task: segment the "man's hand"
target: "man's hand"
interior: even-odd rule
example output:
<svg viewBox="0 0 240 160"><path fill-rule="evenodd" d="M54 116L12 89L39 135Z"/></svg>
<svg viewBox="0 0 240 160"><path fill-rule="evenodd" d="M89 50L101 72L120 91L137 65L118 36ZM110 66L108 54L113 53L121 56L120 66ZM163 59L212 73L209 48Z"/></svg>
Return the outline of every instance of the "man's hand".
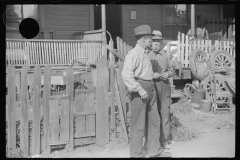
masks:
<svg viewBox="0 0 240 160"><path fill-rule="evenodd" d="M160 78L165 80L168 79L168 73L166 72L162 74L161 73Z"/></svg>
<svg viewBox="0 0 240 160"><path fill-rule="evenodd" d="M156 79L160 77L160 74L158 73L154 73L153 76L154 79Z"/></svg>
<svg viewBox="0 0 240 160"><path fill-rule="evenodd" d="M141 99L144 99L148 97L148 96L147 92L143 89L139 91L139 96L140 94Z"/></svg>
<svg viewBox="0 0 240 160"><path fill-rule="evenodd" d="M148 96L148 94L146 93L142 95L141 94L141 99L146 99Z"/></svg>

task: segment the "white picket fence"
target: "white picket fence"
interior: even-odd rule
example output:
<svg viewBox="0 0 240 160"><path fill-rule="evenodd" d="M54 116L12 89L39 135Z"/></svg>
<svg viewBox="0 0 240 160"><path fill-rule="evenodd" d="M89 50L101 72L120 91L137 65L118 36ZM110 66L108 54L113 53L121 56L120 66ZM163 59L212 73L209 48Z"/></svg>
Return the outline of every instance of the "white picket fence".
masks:
<svg viewBox="0 0 240 160"><path fill-rule="evenodd" d="M209 50L212 45L213 44L215 45L217 49L221 50L225 50L230 53L231 56L235 57L235 49L232 49L234 48L230 46L233 45L235 48L235 41L220 41L216 40L215 43L212 43L212 41L210 40L205 40L201 39L193 40L191 44L190 38L189 36L179 32L178 34L177 53L177 59L182 63L182 67L187 68L189 67L189 56L193 50L198 48L203 50L208 53L209 53Z"/></svg>
<svg viewBox="0 0 240 160"><path fill-rule="evenodd" d="M22 66L25 64L29 64L30 66L41 65L70 65L74 58L82 58L81 61L83 63L97 64L103 54L102 49L102 40L57 40L35 39L31 40L27 39L6 39L6 61L7 65L11 64L15 66Z"/></svg>

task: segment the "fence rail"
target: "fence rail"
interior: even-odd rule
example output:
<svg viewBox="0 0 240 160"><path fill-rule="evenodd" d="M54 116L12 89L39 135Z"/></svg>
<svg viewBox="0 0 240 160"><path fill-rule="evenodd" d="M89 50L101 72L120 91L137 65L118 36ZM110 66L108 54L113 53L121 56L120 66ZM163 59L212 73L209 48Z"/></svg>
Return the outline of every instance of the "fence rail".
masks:
<svg viewBox="0 0 240 160"><path fill-rule="evenodd" d="M189 36L179 32L178 35L178 45L177 49L178 57L178 62L179 60L182 64L182 67L189 67L189 57L191 53L193 50L198 48L203 50L208 53L209 53L210 47L214 44L215 48L221 50L225 50L230 53L231 56L235 57L235 49L231 46L235 46L235 41L227 41L223 40L223 41L216 40L212 44L212 40L203 39L199 39L193 40L191 41Z"/></svg>
<svg viewBox="0 0 240 160"><path fill-rule="evenodd" d="M33 40L11 39L6 39L6 59L7 65L11 64L15 66L23 66L25 63L31 66L40 65L69 65L74 57L85 57L80 61L86 65L89 59L90 64L97 64L100 59L102 55L102 40L93 41L95 40L44 40L46 39L38 40Z"/></svg>

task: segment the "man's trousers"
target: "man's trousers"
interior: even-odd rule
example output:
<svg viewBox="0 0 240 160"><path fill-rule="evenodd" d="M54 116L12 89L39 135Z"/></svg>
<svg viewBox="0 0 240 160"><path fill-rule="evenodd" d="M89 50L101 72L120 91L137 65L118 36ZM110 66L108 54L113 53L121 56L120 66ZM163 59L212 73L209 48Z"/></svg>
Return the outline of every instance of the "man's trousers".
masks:
<svg viewBox="0 0 240 160"><path fill-rule="evenodd" d="M148 96L146 99L141 99L141 98L138 92L132 92L131 95L131 101L130 103L132 111L131 116L130 142L130 157L142 157L142 145L144 133L145 128L147 131L147 140L148 154L151 156L157 155L161 153L162 152L161 145L159 141L160 135L159 124L160 126L160 118L157 111L157 107L156 106L152 108L153 104L155 100L155 96L154 87L154 83L149 81L138 81L145 91L147 92Z"/></svg>
<svg viewBox="0 0 240 160"><path fill-rule="evenodd" d="M171 91L171 87L169 81L170 80L163 80L159 79L161 80L154 80L154 86L156 91L157 103L161 123L160 124L160 139L161 145L163 145L169 140L170 130L170 109Z"/></svg>

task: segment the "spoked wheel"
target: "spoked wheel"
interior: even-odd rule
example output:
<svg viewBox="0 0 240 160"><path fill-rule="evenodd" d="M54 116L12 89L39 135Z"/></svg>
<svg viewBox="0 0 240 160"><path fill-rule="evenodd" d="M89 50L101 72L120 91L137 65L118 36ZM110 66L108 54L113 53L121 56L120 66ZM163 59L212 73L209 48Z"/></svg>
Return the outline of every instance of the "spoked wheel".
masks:
<svg viewBox="0 0 240 160"><path fill-rule="evenodd" d="M206 62L208 58L207 53L204 51L200 49L195 49L195 51L194 49L190 55L189 60L189 64L191 71L193 75L196 79L200 79L202 74L202 73L206 71L208 67Z"/></svg>
<svg viewBox="0 0 240 160"><path fill-rule="evenodd" d="M187 97L191 99L193 95L194 91L194 86L191 84L186 84L184 88L184 90L183 90Z"/></svg>
<svg viewBox="0 0 240 160"><path fill-rule="evenodd" d="M227 51L221 50L217 50L212 53L211 54L209 64L211 69L219 68L220 67L224 67L235 68L235 60Z"/></svg>
<svg viewBox="0 0 240 160"><path fill-rule="evenodd" d="M229 92L230 95L230 93L226 85L225 86L224 78L222 76L224 75L219 74L215 74L216 84L216 91L219 92ZM203 83L203 87L205 90L206 95L206 99L207 99L212 102L212 97L211 84L210 77L209 75L201 82ZM212 78L212 85L214 85L214 82Z"/></svg>

